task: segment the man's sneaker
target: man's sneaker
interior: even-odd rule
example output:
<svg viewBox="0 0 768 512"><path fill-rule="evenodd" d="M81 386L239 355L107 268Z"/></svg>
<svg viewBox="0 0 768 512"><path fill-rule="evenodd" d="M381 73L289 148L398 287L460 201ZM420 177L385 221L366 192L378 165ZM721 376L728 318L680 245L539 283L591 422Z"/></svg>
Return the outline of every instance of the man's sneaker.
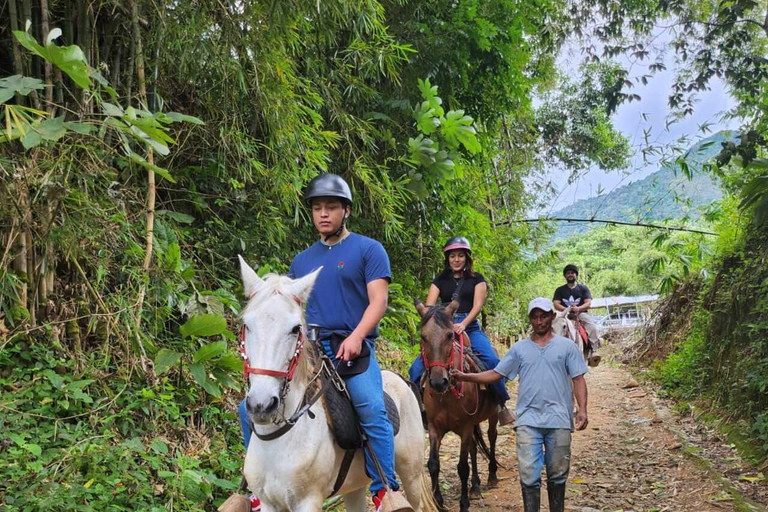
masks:
<svg viewBox="0 0 768 512"><path fill-rule="evenodd" d="M261 510L261 506L260 499L254 494L253 493L250 497L251 507L251 512L260 512Z"/></svg>
<svg viewBox="0 0 768 512"><path fill-rule="evenodd" d="M372 499L374 507L375 512L380 512L382 500L383 500L386 493L386 489L382 489L377 492L378 493L373 494Z"/></svg>
<svg viewBox="0 0 768 512"><path fill-rule="evenodd" d="M514 413L508 409L504 404L499 407L499 414L498 416L499 420L499 425L504 426L514 423L515 419Z"/></svg>

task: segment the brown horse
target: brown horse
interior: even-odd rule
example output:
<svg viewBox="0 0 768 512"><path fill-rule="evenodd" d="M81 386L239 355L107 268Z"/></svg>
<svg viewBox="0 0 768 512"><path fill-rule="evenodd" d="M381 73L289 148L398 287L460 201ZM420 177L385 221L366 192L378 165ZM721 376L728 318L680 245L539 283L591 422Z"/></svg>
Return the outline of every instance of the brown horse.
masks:
<svg viewBox="0 0 768 512"><path fill-rule="evenodd" d="M450 371L454 369L475 373L479 369L472 359L464 353L463 343L453 332L453 316L460 303L453 301L448 306L439 305L428 307L417 301L415 306L421 317L421 355L426 370L422 382L427 381L424 397L430 443L430 452L428 464L434 496L441 510L445 510L438 481L440 466L439 451L443 437L450 430L461 438L460 460L457 468L461 483L460 512L467 512L469 508L469 493L475 496L480 494L480 480L477 468L477 443L489 457L489 486L495 486L498 481L496 474L497 468L495 453L498 417L498 403L487 389L481 389L477 384L452 382ZM490 451L485 446L479 424L489 419L488 435L490 443ZM469 472L468 455L472 457L472 471L471 488L468 493L468 482Z"/></svg>

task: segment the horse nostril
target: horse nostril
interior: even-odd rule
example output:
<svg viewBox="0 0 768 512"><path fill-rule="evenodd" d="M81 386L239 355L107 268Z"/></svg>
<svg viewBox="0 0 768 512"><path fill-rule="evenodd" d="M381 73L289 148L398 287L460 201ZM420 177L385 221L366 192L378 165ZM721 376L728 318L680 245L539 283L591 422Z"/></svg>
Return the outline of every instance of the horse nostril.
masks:
<svg viewBox="0 0 768 512"><path fill-rule="evenodd" d="M266 413L270 413L274 411L277 407L279 402L277 397L272 397L268 405L264 408L264 412Z"/></svg>
<svg viewBox="0 0 768 512"><path fill-rule="evenodd" d="M449 383L447 378L443 377L444 378L435 379L431 380L430 383L433 389L438 392L443 392L448 387Z"/></svg>

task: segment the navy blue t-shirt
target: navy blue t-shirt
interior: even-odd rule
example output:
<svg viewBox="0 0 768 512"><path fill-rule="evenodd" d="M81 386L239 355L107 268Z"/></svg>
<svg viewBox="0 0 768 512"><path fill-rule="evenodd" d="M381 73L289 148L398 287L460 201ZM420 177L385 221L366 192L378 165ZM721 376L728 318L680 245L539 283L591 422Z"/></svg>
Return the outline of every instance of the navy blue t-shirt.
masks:
<svg viewBox="0 0 768 512"><path fill-rule="evenodd" d="M294 279L302 277L323 266L307 303L306 314L307 324L318 324L321 328L333 331L351 332L356 328L369 304L367 284L372 281L383 278L391 281L391 272L389 258L383 246L377 241L351 232L344 240L332 246L326 245L319 241L297 255L292 262L288 275ZM378 336L378 326L367 336L374 337Z"/></svg>

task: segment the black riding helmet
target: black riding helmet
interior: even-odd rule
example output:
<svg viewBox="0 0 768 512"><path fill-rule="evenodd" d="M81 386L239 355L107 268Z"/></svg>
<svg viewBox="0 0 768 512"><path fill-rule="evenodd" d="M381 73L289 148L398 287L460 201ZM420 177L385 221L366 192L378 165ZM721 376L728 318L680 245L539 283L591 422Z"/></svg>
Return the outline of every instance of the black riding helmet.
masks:
<svg viewBox="0 0 768 512"><path fill-rule="evenodd" d="M347 182L339 175L328 173L323 173L312 179L308 185L303 199L308 202L315 198L322 197L332 197L341 199L345 205L350 205L353 203L351 190Z"/></svg>
<svg viewBox="0 0 768 512"><path fill-rule="evenodd" d="M443 247L443 251L446 252L457 249L461 249L466 250L471 255L471 247L469 242L466 237L460 236L456 236L449 239Z"/></svg>
<svg viewBox="0 0 768 512"><path fill-rule="evenodd" d="M579 271L577 266L573 264L569 264L564 267L563 272L564 276L566 272L571 271L575 272L577 276L579 273Z"/></svg>
<svg viewBox="0 0 768 512"><path fill-rule="evenodd" d="M348 184L341 176L330 173L323 173L312 179L308 185L303 198L309 205L312 199L323 197L339 198L344 206L351 206L352 202L352 195L351 190ZM340 236L343 231L348 217L345 216L339 228L334 234L326 237L326 241L332 236Z"/></svg>

